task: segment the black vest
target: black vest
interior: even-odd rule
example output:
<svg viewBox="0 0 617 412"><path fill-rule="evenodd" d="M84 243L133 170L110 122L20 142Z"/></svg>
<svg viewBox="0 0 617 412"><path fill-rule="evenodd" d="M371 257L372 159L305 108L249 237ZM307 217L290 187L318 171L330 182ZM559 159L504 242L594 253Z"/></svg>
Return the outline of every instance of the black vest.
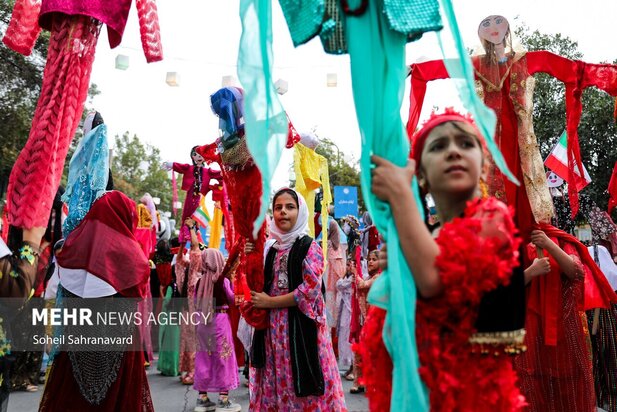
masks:
<svg viewBox="0 0 617 412"><path fill-rule="evenodd" d="M319 358L318 339L318 331L316 322L305 315L295 306L287 308L288 312L290 357L295 394L299 397L314 396L320 396L324 394L324 380ZM289 292L294 291L303 281L302 264L314 239L305 236L296 240L289 252L288 265ZM265 340L266 330L255 330L251 350L251 366L258 368L265 367ZM264 271L264 292L270 293L273 277L273 267L277 249L271 248L267 254Z"/></svg>

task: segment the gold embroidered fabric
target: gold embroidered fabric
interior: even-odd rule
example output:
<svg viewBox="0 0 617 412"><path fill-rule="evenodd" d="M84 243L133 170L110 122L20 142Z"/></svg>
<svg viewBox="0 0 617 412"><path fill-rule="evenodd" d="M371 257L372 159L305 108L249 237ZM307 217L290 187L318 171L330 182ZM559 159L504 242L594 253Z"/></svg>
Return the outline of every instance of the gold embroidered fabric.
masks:
<svg viewBox="0 0 617 412"><path fill-rule="evenodd" d="M487 64L483 56L479 56L475 73L477 78L476 87L478 94L489 107L494 110L498 120L495 141L502 148L501 134L502 98L502 88L508 78L510 87L509 98L512 103L517 119L517 136L522 176L530 206L536 222L549 222L554 214L554 209L547 182L543 162L533 127L533 96L535 84L535 79L528 73L525 53L517 53L509 57L511 62L502 75L497 64ZM507 203L514 199L507 199L505 190L504 177L491 160L487 181L490 194Z"/></svg>
<svg viewBox="0 0 617 412"><path fill-rule="evenodd" d="M152 217L150 212L147 207L143 204L137 204L138 222L137 228L150 228L152 225Z"/></svg>
<svg viewBox="0 0 617 412"><path fill-rule="evenodd" d="M526 333L525 328L513 331L488 332L476 333L469 337L468 341L472 346L472 353L477 353L485 355L491 355L498 356L502 353L510 355L516 355L526 351L526 347L524 344L524 338Z"/></svg>
<svg viewBox="0 0 617 412"><path fill-rule="evenodd" d="M527 194L534 217L537 222L549 223L554 214L554 208L551 195L547 184L544 166L536 136L533 127L533 94L535 87L535 80L531 75L526 78L524 78L518 83L512 83L511 88L511 93L513 93L512 87L519 85L523 93L524 103L524 107L518 107L515 102L515 107L519 119L518 130L519 151L521 162L521 169Z"/></svg>

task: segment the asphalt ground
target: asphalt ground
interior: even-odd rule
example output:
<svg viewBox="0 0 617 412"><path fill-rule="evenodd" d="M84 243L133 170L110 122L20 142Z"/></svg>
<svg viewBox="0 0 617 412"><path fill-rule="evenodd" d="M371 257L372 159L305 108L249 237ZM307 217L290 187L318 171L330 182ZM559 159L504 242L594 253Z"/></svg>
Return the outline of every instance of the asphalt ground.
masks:
<svg viewBox="0 0 617 412"><path fill-rule="evenodd" d="M152 398L154 403L155 411L172 412L192 412L196 404L197 392L190 386L181 384L178 377L171 377L163 376L157 371L155 362L147 370L147 374ZM18 412L37 411L44 387L43 385L39 385L39 390L35 392L12 392L9 399L8 412ZM368 411L368 402L363 394L349 394L352 383L343 379L343 387L345 392L346 404L349 412ZM238 403L242 406L242 411L248 411L249 401L248 388L244 386L245 378L240 376L240 387L230 393L230 398L233 402ZM211 394L212 399L218 394Z"/></svg>

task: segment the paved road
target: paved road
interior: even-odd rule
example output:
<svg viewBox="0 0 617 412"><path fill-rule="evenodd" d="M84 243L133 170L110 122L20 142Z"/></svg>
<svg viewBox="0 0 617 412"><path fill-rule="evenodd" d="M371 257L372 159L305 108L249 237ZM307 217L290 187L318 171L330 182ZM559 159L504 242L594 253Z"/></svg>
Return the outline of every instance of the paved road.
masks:
<svg viewBox="0 0 617 412"><path fill-rule="evenodd" d="M192 390L192 386L185 386L180 383L178 378L166 377L158 374L155 364L148 369L147 373L154 405L156 411L168 412L192 412L196 402L196 391ZM8 408L8 412L25 412L38 410L38 406L43 390L43 386L39 385L39 392L32 393L22 392L15 392L11 394ZM346 395L346 403L349 411L353 412L368 411L368 403L366 398L362 395L355 395L349 394L350 382L343 380L343 384ZM231 392L230 397L237 403L242 405L242 411L248 411L249 398L248 393L248 388L243 386L244 378L241 377L241 387L236 390Z"/></svg>

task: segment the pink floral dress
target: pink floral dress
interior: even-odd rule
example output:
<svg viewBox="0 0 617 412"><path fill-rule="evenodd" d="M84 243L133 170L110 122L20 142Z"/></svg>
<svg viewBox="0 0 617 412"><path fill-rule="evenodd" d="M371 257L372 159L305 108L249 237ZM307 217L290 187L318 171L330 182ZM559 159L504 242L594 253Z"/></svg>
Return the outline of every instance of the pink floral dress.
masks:
<svg viewBox="0 0 617 412"><path fill-rule="evenodd" d="M326 325L323 296L321 290L323 266L323 255L318 245L313 242L303 263L303 282L294 292L294 297L299 309L318 324L318 341L320 365L323 373L325 388L324 395L320 396L296 397L294 389L289 342L288 308L271 309L269 315L269 324L265 339L265 366L261 368L250 368L250 410L255 412L266 411L326 411L331 412L346 411L345 400L336 359L332 347L331 338ZM270 293L273 297L288 294L287 258L290 249L278 251L274 262L272 287Z"/></svg>

